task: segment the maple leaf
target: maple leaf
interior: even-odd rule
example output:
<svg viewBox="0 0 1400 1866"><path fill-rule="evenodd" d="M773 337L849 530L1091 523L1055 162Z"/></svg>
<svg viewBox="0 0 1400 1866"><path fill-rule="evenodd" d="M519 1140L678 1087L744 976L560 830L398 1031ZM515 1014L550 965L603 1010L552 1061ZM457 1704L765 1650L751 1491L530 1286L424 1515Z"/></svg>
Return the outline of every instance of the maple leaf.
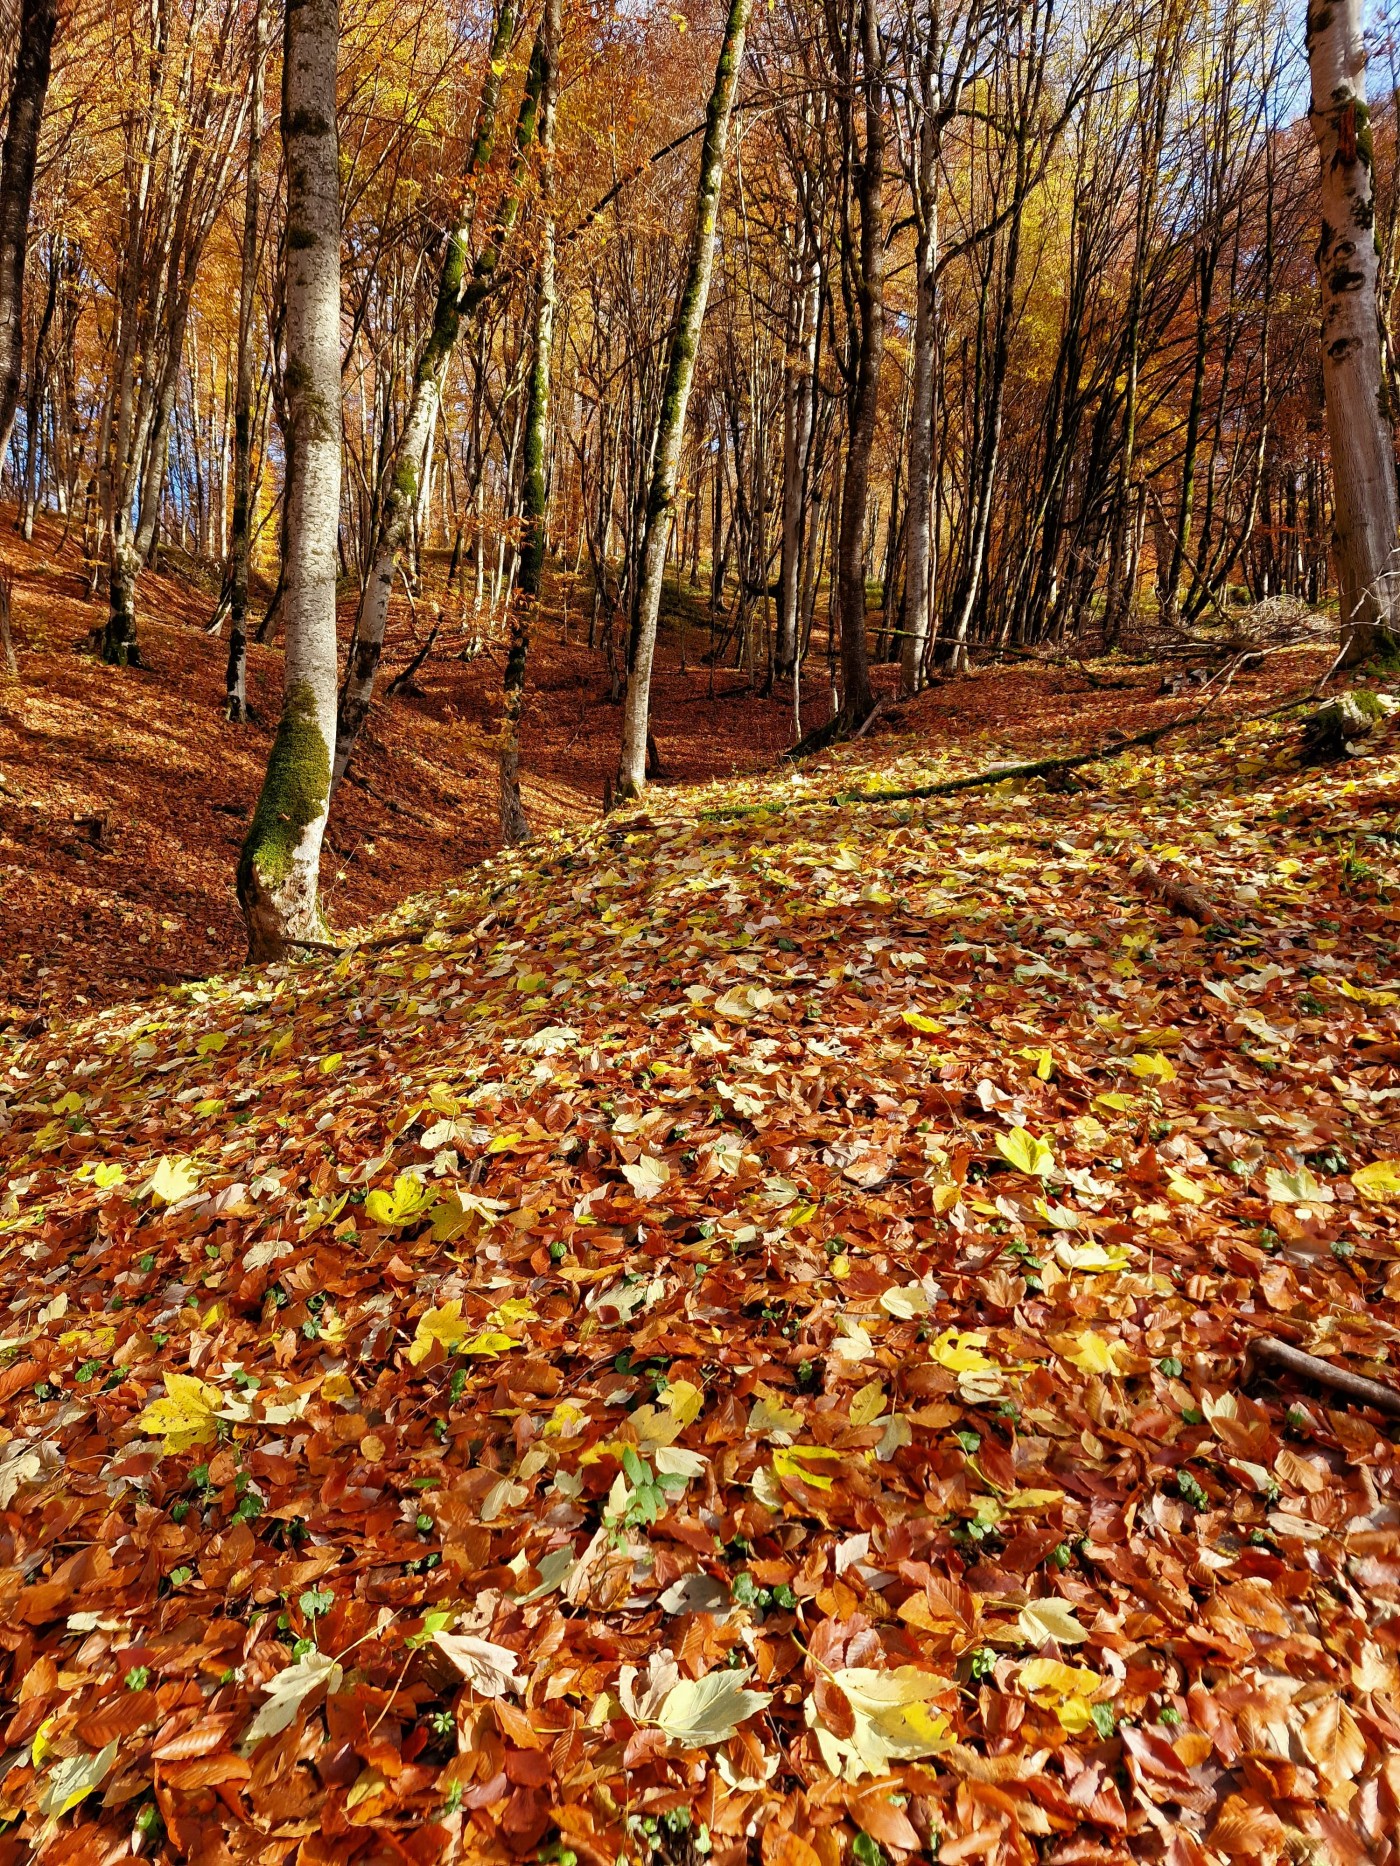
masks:
<svg viewBox="0 0 1400 1866"><path fill-rule="evenodd" d="M338 1690L343 1674L340 1662L313 1647L280 1672L266 1685L267 1699L244 1731L240 1747L245 1754L250 1752L261 1742L287 1728L307 1698L323 1684L331 1694Z"/></svg>
<svg viewBox="0 0 1400 1866"><path fill-rule="evenodd" d="M224 1395L216 1388L191 1375L168 1371L164 1373L165 1396L150 1402L134 1423L144 1433L163 1438L162 1451L165 1455L178 1453L199 1444L212 1442L218 1435L217 1415L225 1404Z"/></svg>
<svg viewBox="0 0 1400 1866"><path fill-rule="evenodd" d="M752 1668L746 1666L735 1670L713 1671L696 1680L682 1680L668 1691L657 1712L655 1721L671 1740L690 1749L724 1742L735 1735L739 1726L771 1703L772 1693L746 1689Z"/></svg>
<svg viewBox="0 0 1400 1866"><path fill-rule="evenodd" d="M635 1164L623 1165L622 1172L638 1198L646 1200L654 1199L670 1181L672 1176L670 1166L664 1159L644 1153Z"/></svg>
<svg viewBox="0 0 1400 1866"><path fill-rule="evenodd" d="M146 1195L164 1204L175 1204L190 1196L197 1189L199 1181L188 1160L162 1156L143 1189ZM118 1182L109 1179L108 1184Z"/></svg>
<svg viewBox="0 0 1400 1866"><path fill-rule="evenodd" d="M434 1204L437 1195L432 1187L415 1174L400 1173L396 1178L391 1191L376 1189L367 1194L364 1207L367 1216L375 1223L388 1228L401 1228L419 1218Z"/></svg>

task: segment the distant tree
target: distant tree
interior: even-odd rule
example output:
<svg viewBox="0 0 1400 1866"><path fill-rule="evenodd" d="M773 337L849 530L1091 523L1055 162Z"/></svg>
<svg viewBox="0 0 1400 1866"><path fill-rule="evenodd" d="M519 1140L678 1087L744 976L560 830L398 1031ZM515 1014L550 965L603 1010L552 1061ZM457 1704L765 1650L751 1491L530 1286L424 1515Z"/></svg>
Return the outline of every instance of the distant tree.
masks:
<svg viewBox="0 0 1400 1866"><path fill-rule="evenodd" d="M23 292L31 202L40 130L50 77L52 48L57 22L57 0L21 0L18 51L9 101L6 133L0 165L0 459L8 447L20 393L23 356Z"/></svg>

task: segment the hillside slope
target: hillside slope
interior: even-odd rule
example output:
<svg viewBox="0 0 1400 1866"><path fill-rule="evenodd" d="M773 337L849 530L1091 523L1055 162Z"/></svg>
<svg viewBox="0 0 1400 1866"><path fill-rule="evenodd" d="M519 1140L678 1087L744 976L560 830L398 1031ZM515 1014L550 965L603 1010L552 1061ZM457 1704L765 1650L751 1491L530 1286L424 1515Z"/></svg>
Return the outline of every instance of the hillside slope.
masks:
<svg viewBox="0 0 1400 1866"><path fill-rule="evenodd" d="M117 1002L240 964L247 947L233 888L238 851L259 790L280 702L281 654L277 645L249 648L249 697L258 721L235 727L222 718L226 640L205 633L216 593L170 574L142 574L138 624L147 668L117 672L74 649L105 613L86 598L78 540L44 517L26 546L0 509L0 559L14 582L18 681L0 674L0 1032L31 1032L53 1017ZM459 619L460 597L433 590L447 614L437 652L419 673L416 690L376 704L332 814L323 873L326 906L337 928L364 924L414 891L441 884L499 846L497 756L503 652L496 643L465 663L457 652L470 637L470 612ZM578 822L599 814L604 778L616 770L620 707L608 703L600 655L580 643L580 596L560 577L535 644L524 725L522 780L526 807L537 830ZM739 690L734 672L696 667L681 671L677 641L662 640L654 727L671 775L680 780L725 776L767 765L789 741L789 699ZM409 662L416 643L406 601L397 597L391 612L385 682ZM341 603L341 641L348 640L356 607L350 594ZM558 639L571 609L570 643Z"/></svg>
<svg viewBox="0 0 1400 1866"><path fill-rule="evenodd" d="M1392 1381L1400 1292L1396 736L1340 768L1300 773L1289 721L1101 763L1080 790L1010 782L940 798L875 799L984 765L859 746L815 771L677 792L584 831L557 832L406 908L342 958L200 984L55 1030L17 1053L4 1080L0 1644L7 1668L0 1860L102 1861L134 1831L145 1854L215 1861L646 1858L832 1866L932 1848L947 1862L1400 1858L1400 1500L1392 1422L1245 1361L1263 1334Z"/></svg>

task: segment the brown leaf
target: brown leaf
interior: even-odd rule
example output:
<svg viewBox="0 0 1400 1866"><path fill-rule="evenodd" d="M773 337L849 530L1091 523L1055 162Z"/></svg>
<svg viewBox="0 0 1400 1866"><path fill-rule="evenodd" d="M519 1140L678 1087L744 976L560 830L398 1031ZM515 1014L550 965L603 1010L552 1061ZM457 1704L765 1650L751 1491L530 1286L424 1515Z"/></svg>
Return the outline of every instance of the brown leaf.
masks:
<svg viewBox="0 0 1400 1866"><path fill-rule="evenodd" d="M1305 1723L1301 1734L1304 1750L1330 1786L1352 1778L1360 1771L1366 1759L1366 1744L1355 1719L1341 1697L1330 1697L1322 1702Z"/></svg>

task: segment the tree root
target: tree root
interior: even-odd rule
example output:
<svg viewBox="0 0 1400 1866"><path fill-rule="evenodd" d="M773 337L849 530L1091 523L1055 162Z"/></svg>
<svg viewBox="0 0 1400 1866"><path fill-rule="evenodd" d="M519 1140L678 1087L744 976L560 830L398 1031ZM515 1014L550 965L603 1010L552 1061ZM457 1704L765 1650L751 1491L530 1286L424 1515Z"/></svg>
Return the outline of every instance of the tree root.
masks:
<svg viewBox="0 0 1400 1866"><path fill-rule="evenodd" d="M1390 1416L1400 1418L1400 1391L1305 1352L1276 1338L1265 1336L1253 1340L1248 1349L1246 1366L1267 1366L1312 1382L1363 1406L1369 1406Z"/></svg>

